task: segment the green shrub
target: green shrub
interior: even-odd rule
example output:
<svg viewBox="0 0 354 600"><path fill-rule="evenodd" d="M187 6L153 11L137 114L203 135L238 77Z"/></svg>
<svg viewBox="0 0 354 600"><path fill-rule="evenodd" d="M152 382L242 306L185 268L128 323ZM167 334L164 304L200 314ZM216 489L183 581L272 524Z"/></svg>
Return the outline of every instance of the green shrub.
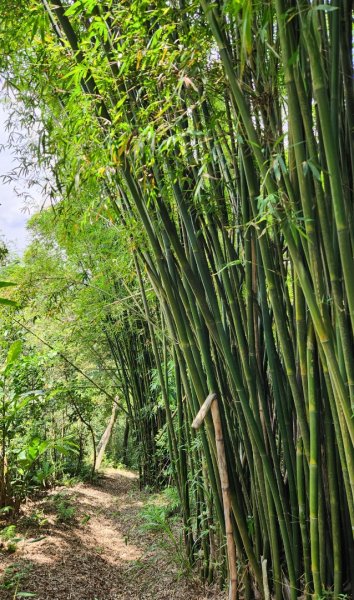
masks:
<svg viewBox="0 0 354 600"><path fill-rule="evenodd" d="M56 514L56 519L58 523L69 524L75 521L76 515L76 507L72 503L70 498L66 495L62 493L59 493L52 497L52 502L53 502Z"/></svg>

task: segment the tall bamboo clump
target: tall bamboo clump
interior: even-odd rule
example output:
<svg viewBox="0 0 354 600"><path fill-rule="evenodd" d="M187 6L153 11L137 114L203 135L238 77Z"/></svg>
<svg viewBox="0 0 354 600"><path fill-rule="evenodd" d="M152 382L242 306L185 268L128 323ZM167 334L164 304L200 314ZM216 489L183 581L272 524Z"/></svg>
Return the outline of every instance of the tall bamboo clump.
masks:
<svg viewBox="0 0 354 600"><path fill-rule="evenodd" d="M39 104L49 143L40 156L53 151L58 158L54 171L65 197L91 178L102 178L102 207L108 198L118 221L129 229L143 306L159 375L165 407L171 458L187 530L191 512L207 515L205 532L201 534L200 518L185 537L191 559L204 552L204 574L209 577L215 566L215 522L225 532L214 435L210 419L196 439L189 426L210 391L218 395L229 474L234 536L238 560L240 597L263 597L268 586L275 598L320 597L328 591L336 598L353 588L353 449L354 423L352 413L354 386L353 334L354 316L353 230L353 95L351 5L350 0L323 2L304 0L201 2L113 2L42 0L31 5L6 2L3 35L5 40L19 19L22 24L21 48L11 37L3 70L26 105ZM166 348L157 341L145 286L152 286L160 304ZM174 360L177 395L177 414L172 414L163 366L163 352Z"/></svg>

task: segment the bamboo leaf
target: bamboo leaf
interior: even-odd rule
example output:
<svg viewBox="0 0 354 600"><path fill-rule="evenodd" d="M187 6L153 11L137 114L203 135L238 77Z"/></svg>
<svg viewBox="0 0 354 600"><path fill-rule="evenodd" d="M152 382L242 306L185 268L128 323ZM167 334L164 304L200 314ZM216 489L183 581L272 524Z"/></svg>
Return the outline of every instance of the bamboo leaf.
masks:
<svg viewBox="0 0 354 600"><path fill-rule="evenodd" d="M333 6L329 4L321 4L311 8L312 11L317 11L332 12L340 9L339 8L338 6Z"/></svg>
<svg viewBox="0 0 354 600"><path fill-rule="evenodd" d="M15 301L1 297L0 298L0 304L16 307L17 305L17 303Z"/></svg>

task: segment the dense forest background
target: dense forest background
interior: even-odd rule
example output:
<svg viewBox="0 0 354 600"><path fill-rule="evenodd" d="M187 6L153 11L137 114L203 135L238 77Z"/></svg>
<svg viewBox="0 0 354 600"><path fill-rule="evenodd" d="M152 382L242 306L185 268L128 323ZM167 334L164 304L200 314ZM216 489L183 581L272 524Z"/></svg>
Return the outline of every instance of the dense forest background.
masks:
<svg viewBox="0 0 354 600"><path fill-rule="evenodd" d="M8 177L26 176L29 184L41 185L45 205L30 221L33 240L22 260L14 261L2 250L1 352L3 356L0 410L0 505L5 512L17 510L30 491L77 475L93 477L100 440L108 424L117 421L106 454L107 460L139 469L141 486L174 486L178 494L186 557L204 580L227 581L229 567L231 598L349 598L353 589L354 560L353 421L354 369L353 185L354 165L353 124L352 4L349 0L320 2L307 0L147 1L4 1L0 2L1 77L11 115L9 121L10 140L18 165ZM223 479L211 414L197 433L190 425L210 392L215 392L220 413L228 482Z"/></svg>

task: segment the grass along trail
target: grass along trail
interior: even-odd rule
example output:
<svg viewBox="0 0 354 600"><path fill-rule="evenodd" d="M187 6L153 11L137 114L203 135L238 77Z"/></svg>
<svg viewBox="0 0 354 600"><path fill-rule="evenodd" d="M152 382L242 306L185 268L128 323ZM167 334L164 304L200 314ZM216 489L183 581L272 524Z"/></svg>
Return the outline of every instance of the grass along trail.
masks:
<svg viewBox="0 0 354 600"><path fill-rule="evenodd" d="M81 484L68 488L57 488L45 498L28 504L25 513L13 534L14 544L3 542L0 552L0 600L30 597L40 600L206 600L219 600L225 596L193 580L178 577L178 565L172 559L173 547L170 552L162 547L163 533L142 532L141 511L149 500L146 493L139 491L136 474L125 470L106 469L99 485ZM9 554L9 545L15 551Z"/></svg>

